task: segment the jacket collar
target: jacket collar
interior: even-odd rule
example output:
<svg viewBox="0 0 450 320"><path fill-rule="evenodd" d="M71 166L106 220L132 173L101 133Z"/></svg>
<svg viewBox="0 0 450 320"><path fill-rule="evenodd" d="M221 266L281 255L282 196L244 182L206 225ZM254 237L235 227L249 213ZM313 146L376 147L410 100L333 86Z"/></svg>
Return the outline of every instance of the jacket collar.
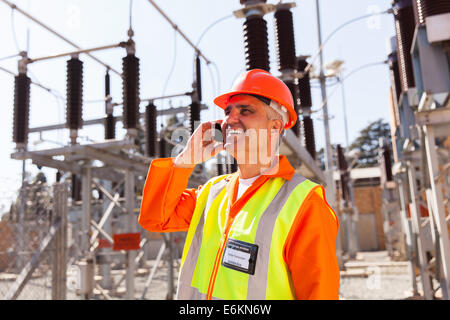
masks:
<svg viewBox="0 0 450 320"><path fill-rule="evenodd" d="M284 155L278 155L277 161L278 165L273 166L272 168L262 174L263 175L268 177L269 178L281 177L287 180L291 180L295 172L295 170ZM227 181L233 181L239 178L239 172L235 172L231 174L226 178L224 179Z"/></svg>

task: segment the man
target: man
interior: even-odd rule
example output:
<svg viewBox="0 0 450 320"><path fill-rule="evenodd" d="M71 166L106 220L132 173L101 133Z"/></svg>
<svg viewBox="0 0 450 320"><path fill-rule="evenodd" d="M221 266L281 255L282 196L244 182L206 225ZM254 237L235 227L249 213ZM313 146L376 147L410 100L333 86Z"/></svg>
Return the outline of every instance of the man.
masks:
<svg viewBox="0 0 450 320"><path fill-rule="evenodd" d="M336 216L325 200L324 188L296 174L286 158L277 154L278 147L283 132L293 126L297 118L291 93L283 82L266 71L255 69L246 72L237 79L231 91L218 97L213 101L226 112L224 119L216 121L220 123L223 136L223 143L214 141L211 137L215 122L205 122L195 130L184 149L176 158L156 159L151 164L144 189L139 222L147 230L157 232L188 231L182 258L177 297L181 299L338 299L339 273L335 247L338 224ZM197 189L186 189L189 177L195 165L209 159L223 149L233 155L239 166L238 172L213 178Z"/></svg>

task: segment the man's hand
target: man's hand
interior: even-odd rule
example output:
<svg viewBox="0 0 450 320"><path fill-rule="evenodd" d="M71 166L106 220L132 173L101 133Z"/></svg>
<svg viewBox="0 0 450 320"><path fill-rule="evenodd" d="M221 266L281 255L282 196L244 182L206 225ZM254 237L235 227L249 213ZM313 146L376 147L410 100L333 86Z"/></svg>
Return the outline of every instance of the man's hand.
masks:
<svg viewBox="0 0 450 320"><path fill-rule="evenodd" d="M206 161L213 157L218 153L223 150L223 143L214 141L215 123L222 123L222 119L209 122L205 122L198 126L189 139L185 148L175 159L174 163L176 167L189 168L193 168L198 164Z"/></svg>

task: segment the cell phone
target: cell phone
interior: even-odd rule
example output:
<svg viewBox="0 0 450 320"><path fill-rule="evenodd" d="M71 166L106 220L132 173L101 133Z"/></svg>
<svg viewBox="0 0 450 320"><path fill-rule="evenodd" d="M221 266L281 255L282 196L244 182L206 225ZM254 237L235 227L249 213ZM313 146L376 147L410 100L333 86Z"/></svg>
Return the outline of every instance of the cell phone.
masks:
<svg viewBox="0 0 450 320"><path fill-rule="evenodd" d="M224 142L223 137L221 126L221 124L219 123L215 123L214 130L214 136L213 138L215 141L223 143Z"/></svg>

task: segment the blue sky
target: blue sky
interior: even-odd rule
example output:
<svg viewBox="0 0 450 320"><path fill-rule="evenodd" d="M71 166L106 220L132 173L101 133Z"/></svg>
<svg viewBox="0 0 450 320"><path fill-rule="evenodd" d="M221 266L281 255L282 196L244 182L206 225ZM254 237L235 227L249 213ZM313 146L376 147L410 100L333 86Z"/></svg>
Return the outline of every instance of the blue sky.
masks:
<svg viewBox="0 0 450 320"><path fill-rule="evenodd" d="M135 34L136 54L141 64L140 98L147 98L190 91L193 79L193 67L194 51L147 0L133 0L132 23ZM11 0L15 4L82 47L87 48L111 44L126 40L129 23L129 0ZM222 112L211 102L215 96L229 88L236 77L245 67L242 19L229 17L216 25L206 33L199 45L205 56L215 64L207 66L203 63L203 101L211 109L202 113L202 121L222 116ZM329 62L336 59L345 60L344 76L362 65L383 61L387 56L386 42L394 33L393 16L384 14L371 19L361 20L345 27L333 36L324 48L324 61ZM345 93L350 142L358 136L358 132L370 122L382 118L389 121L389 74L387 65L378 65L358 71L345 81ZM0 59L14 54L27 48L27 32L29 36L29 56L33 58L71 51L72 47L16 12L12 15L10 7L0 1ZM204 30L215 21L231 14L242 7L238 0L154 0L195 44ZM19 184L22 167L22 162L9 159L15 147L12 142L13 96L13 76L0 71L0 103L2 110L0 121L0 183L0 205L13 196ZM322 39L347 21L370 12L383 11L390 7L391 0L321 0ZM315 55L318 48L315 0L297 1L293 12L297 55ZM91 103L103 98L105 68L85 55L80 57L84 62L84 102L84 119L101 118L104 114L104 102ZM31 99L30 128L65 122L65 103L42 89L32 85ZM65 95L66 75L66 57L29 65L30 78ZM341 90L337 90L329 99L331 142L345 144L345 137ZM93 54L120 72L125 49L113 49ZM273 13L264 16L268 23L271 72L278 75ZM100 125L81 129L82 139L102 140L103 129ZM66 130L44 133L42 139L64 144L68 143L68 134ZM314 114L317 149L324 145L323 123L319 112ZM112 73L112 95L114 101L122 101L122 85L119 76ZM39 135L33 134L29 136L30 150L54 147L59 144L51 142L35 144L39 139ZM187 105L191 99L177 98L156 104L159 108ZM0 67L17 72L17 58L0 60ZM318 83L313 83L313 110L321 106L321 98ZM36 167L28 163L26 168L36 173ZM118 125L118 138L123 137L123 132ZM114 114L122 114L118 106ZM331 86L327 93L335 91ZM146 104L141 104L142 111Z"/></svg>

